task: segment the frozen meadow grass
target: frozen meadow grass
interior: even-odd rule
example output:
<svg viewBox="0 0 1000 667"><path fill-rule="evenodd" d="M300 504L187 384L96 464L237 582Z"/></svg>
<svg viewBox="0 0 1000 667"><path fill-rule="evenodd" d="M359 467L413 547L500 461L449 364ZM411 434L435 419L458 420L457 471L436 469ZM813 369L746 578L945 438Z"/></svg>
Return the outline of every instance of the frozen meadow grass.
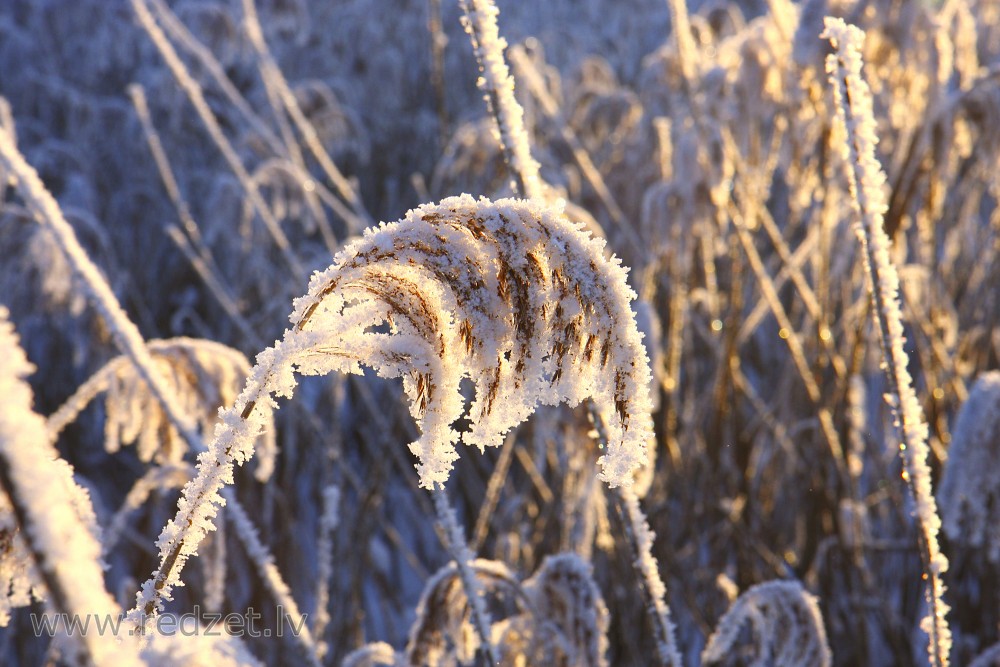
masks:
<svg viewBox="0 0 1000 667"><path fill-rule="evenodd" d="M0 662L16 664L406 665L990 664L1000 644L994 454L1000 335L997 189L1000 10L991 0L899 3L888 0L554 2L311 0L133 0L117 3L12 0L0 9L0 479ZM30 624L40 615L122 618L127 632L39 637ZM233 618L222 633L161 634L161 621L198 610ZM235 624L259 613L264 635Z"/></svg>

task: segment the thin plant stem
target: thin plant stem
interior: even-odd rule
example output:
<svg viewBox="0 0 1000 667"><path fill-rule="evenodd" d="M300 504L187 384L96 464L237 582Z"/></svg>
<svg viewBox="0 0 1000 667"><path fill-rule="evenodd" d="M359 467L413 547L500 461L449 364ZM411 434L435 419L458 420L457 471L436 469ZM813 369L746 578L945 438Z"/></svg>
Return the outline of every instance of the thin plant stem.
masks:
<svg viewBox="0 0 1000 667"><path fill-rule="evenodd" d="M180 87L184 90L213 141L219 149L229 167L237 177L244 189L254 209L260 217L294 276L303 280L308 274L291 246L290 242L237 154L235 149L224 133L208 104L200 87L185 68L181 60L150 12L145 0L131 0L131 5L141 25L154 43Z"/></svg>
<svg viewBox="0 0 1000 667"><path fill-rule="evenodd" d="M231 104L236 108L253 129L263 140L275 155L286 156L285 148L280 140L252 108L246 99L227 76L224 69L212 52L196 39L163 0L149 0L152 8L164 30L196 60Z"/></svg>
<svg viewBox="0 0 1000 667"><path fill-rule="evenodd" d="M500 665L499 654L491 642L491 631L492 623L486 608L482 590L472 566L474 557L466 541L464 533L451 506L443 485L437 483L431 491L437 516L442 525L442 531L445 538L445 545L456 565L469 605L473 622L482 643L480 648L489 660L491 665Z"/></svg>
<svg viewBox="0 0 1000 667"><path fill-rule="evenodd" d="M657 654L662 667L682 667L683 663L678 648L675 629L666 599L666 587L659 574L658 561L652 553L652 545L655 535L651 530L634 490L629 486L622 486L612 490L615 507L620 516L631 552L633 565L647 600L647 615L651 621L656 638ZM588 414L597 436L599 446L606 447L607 438L603 420L592 402L588 402Z"/></svg>
<svg viewBox="0 0 1000 667"><path fill-rule="evenodd" d="M504 57L505 40L499 36L497 21L498 10L493 0L460 0L460 5L464 13L463 24L470 37L480 69L479 87L484 92L489 110L497 126L497 135L505 161L512 175L515 194L531 199L543 197L544 191L539 174L539 164L531 155L529 138L524 125L524 112L514 95L514 81Z"/></svg>
<svg viewBox="0 0 1000 667"><path fill-rule="evenodd" d="M350 204L356 217L348 222L354 223L354 232L374 224L365 207L357 188L343 175L323 146L313 125L308 121L287 81L268 50L253 0L243 0L244 22L247 34L259 60L262 76L266 86L271 87L304 140L305 144L342 197ZM281 110L275 108L276 114Z"/></svg>

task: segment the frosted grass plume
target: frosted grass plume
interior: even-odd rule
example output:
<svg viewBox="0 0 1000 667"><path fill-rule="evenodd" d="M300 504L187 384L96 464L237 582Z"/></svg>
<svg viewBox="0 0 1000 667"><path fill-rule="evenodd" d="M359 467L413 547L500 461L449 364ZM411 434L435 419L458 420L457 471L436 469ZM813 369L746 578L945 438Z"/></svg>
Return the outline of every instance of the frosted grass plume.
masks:
<svg viewBox="0 0 1000 667"><path fill-rule="evenodd" d="M111 360L89 378L47 421L48 434L52 442L101 393L105 393L105 449L109 452L118 451L122 445L136 444L140 461L179 464L189 449L128 356L120 355ZM185 414L195 416L200 434L210 434L217 420L218 409L229 405L235 400L250 369L250 364L242 352L213 341L181 337L149 341L147 346L154 362ZM269 478L274 468L276 449L273 428L268 428L257 444L260 455L255 477L262 482Z"/></svg>
<svg viewBox="0 0 1000 667"><path fill-rule="evenodd" d="M599 458L600 477L612 487L631 486L633 473L647 460L647 443L652 439L648 360L629 304L636 296L626 283L626 271L615 257L605 258L603 241L592 239L557 210L513 198L494 202L464 195L411 210L404 219L368 230L363 238L346 247L327 270L314 274L307 295L295 301L291 327L274 346L262 352L235 406L223 413L212 445L199 458L199 476L186 487L175 518L164 529L158 542L162 565L138 597L139 608L167 599L184 565L208 530L224 500L219 491L233 480L233 466L252 457L255 439L267 428L266 409L276 407L276 396L291 397L296 385L295 374L360 373L366 365L385 377L400 377L422 436L410 445L422 487L431 489L449 479L458 440L482 448L501 445L506 432L526 419L538 405L575 404L592 397L607 427L607 452ZM464 378L475 384L476 397L468 409L471 428L460 435L452 425L467 412L460 386Z"/></svg>
<svg viewBox="0 0 1000 667"><path fill-rule="evenodd" d="M752 587L739 596L719 622L702 655L703 665L723 663L737 653L734 649L740 639L744 627L751 627L755 646L755 659L749 664L785 667L804 665L828 667L833 663L820 610L816 598L808 594L798 581L770 581Z"/></svg>

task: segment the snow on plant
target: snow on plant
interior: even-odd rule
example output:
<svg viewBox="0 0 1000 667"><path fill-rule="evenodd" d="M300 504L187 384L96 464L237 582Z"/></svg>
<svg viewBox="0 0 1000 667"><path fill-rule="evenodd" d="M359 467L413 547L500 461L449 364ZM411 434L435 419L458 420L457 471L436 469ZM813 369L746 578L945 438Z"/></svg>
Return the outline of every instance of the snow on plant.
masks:
<svg viewBox="0 0 1000 667"><path fill-rule="evenodd" d="M330 619L328 607L330 600L330 580L334 573L333 550L333 537L340 520L339 509L341 495L340 488L335 485L330 485L323 489L323 513L320 520L320 529L317 548L317 574L316 603L312 629L313 637L322 638ZM317 643L317 655L321 660L329 649L328 644L320 639Z"/></svg>
<svg viewBox="0 0 1000 667"><path fill-rule="evenodd" d="M510 199L493 202L464 195L411 210L404 219L372 229L342 251L328 269L313 275L307 295L295 301L291 327L273 347L261 353L236 406L224 413L209 451L199 457L199 476L186 487L175 518L165 528L159 540L161 566L144 586L137 603L151 613L177 582L184 563L196 550L222 501L219 490L232 480L233 465L250 459L254 439L267 428L266 409L275 407L274 396L291 397L297 373L316 376L333 372L362 373L361 366L373 367L383 377L401 377L422 436L409 449L416 456L420 485L430 489L447 481L460 441L483 448L502 444L505 432L525 420L539 404L577 403L592 397L607 426L607 452L598 459L601 478L613 487L630 486L632 473L644 463L652 430L649 395L650 370L630 305L635 295L626 283L626 272L617 259L604 257L602 241L590 238L558 211L530 202ZM468 410L471 427L461 435L452 425L467 412L460 386L464 378L473 382L477 395Z"/></svg>
<svg viewBox="0 0 1000 667"><path fill-rule="evenodd" d="M747 625L751 629L754 643L753 659L747 663L753 667L795 667L807 665L818 667L830 667L832 659L821 614L815 597L808 594L797 581L772 581L753 586L741 595L720 620L702 655L702 662L706 665L719 664L738 652L734 650L740 641L743 630Z"/></svg>
<svg viewBox="0 0 1000 667"><path fill-rule="evenodd" d="M959 412L953 429L949 455L942 474L937 500L940 506L944 529L951 540L977 549L985 547L988 560L995 564L1000 562L1000 533L997 529L995 508L1000 506L1000 487L995 473L1000 452L1000 371L990 371L980 375Z"/></svg>
<svg viewBox="0 0 1000 667"><path fill-rule="evenodd" d="M857 231L864 253L864 262L871 289L873 313L880 335L886 377L892 390L893 407L902 438L899 448L904 462L903 477L912 491L927 582L927 592L930 614L921 625L928 635L931 664L942 667L948 664L951 636L946 617L949 608L942 598L944 590L940 575L947 570L948 560L940 550L937 539L941 523L931 486L929 465L928 428L909 373L899 296L899 277L890 257L890 241L884 229L884 215L887 205L883 191L886 177L875 155L877 139L871 92L862 73L864 32L840 19L826 18L823 36L831 40L836 51L827 58L827 67L836 102L837 115L848 131L843 153L848 165L849 180L855 206L860 215Z"/></svg>
<svg viewBox="0 0 1000 667"><path fill-rule="evenodd" d="M33 394L25 379L34 371L21 348L5 308L0 307L0 414L0 484L20 532L15 537L5 528L5 541L23 539L33 560L38 577L44 585L50 607L58 612L86 617L92 614L115 619L122 611L104 588L100 541L95 535L93 511L88 496L73 480L71 467L62 460L45 436L45 421L32 408ZM114 636L92 631L76 638L78 645L72 662L100 665L140 665L134 645L118 642ZM14 577L21 594L14 602L23 602L25 582ZM1 568L10 571L4 554ZM9 519L1 519L7 528Z"/></svg>
<svg viewBox="0 0 1000 667"><path fill-rule="evenodd" d="M101 393L105 393L105 447L108 452L118 451L122 445L137 443L138 457L145 462L155 461L158 465L180 463L189 449L187 443L179 434L131 360L124 354L111 360L95 373L48 419L47 430L52 441ZM148 348L155 364L184 413L196 417L201 434L210 434L217 420L219 408L232 405L250 371L250 365L243 353L213 341L188 338L148 341ZM276 449L273 428L267 428L260 438L256 446L260 455L256 476L259 481L267 480L273 471Z"/></svg>
<svg viewBox="0 0 1000 667"><path fill-rule="evenodd" d="M473 665L484 634L475 625L475 601L469 599L467 582L461 572L462 561L457 559L438 570L426 583L416 610L416 617L411 627L405 653L405 663L412 665L446 665L450 664ZM465 564L474 575L476 595L484 596L486 592L493 592L516 600L521 593L518 580L503 563L484 559L469 559Z"/></svg>

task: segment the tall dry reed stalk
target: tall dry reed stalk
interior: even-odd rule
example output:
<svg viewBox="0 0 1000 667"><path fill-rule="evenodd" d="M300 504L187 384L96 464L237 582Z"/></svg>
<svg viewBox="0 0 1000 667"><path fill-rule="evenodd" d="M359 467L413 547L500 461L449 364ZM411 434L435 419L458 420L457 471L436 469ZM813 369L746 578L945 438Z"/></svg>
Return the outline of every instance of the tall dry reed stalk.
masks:
<svg viewBox="0 0 1000 667"><path fill-rule="evenodd" d="M890 256L891 244L884 228L884 216L887 206L883 190L887 178L874 152L878 142L871 92L862 72L864 32L840 19L827 18L823 35L833 43L836 52L828 56L827 67L835 97L837 113L848 135L842 150L847 165L851 190L859 217L856 229L861 244L872 300L872 315L879 333L885 373L901 438L899 448L904 464L902 475L913 496L929 611L921 626L929 638L929 659L937 667L947 666L951 644L951 634L946 617L950 607L943 601L944 585L940 577L948 569L948 558L940 551L938 540L941 523L931 485L929 465L928 427L909 372L899 294L899 276Z"/></svg>

